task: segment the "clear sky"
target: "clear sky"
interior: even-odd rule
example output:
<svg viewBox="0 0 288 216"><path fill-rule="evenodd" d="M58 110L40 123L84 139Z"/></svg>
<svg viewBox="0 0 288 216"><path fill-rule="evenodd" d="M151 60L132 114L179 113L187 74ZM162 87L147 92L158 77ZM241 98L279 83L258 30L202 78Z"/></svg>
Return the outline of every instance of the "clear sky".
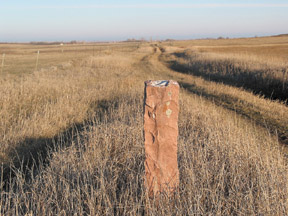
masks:
<svg viewBox="0 0 288 216"><path fill-rule="evenodd" d="M226 37L259 36L288 33L288 0L276 0L272 1L262 0L189 0L145 0L122 0L45 0L0 0L0 41L15 42L44 41L61 41L80 40L93 41L124 40L129 38L164 39L168 38L179 39L187 39L213 37L217 37L222 36Z"/></svg>

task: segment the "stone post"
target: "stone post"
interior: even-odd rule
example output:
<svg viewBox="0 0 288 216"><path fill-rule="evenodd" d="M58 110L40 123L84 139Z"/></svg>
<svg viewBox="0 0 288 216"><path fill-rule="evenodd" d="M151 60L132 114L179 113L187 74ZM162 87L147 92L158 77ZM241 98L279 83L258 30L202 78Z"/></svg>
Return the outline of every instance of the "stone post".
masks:
<svg viewBox="0 0 288 216"><path fill-rule="evenodd" d="M179 184L179 174L177 160L177 148L178 126L179 98L179 84L174 81L170 80L168 81L146 81L145 84L144 115L144 127L145 149L146 160L145 161L146 185L150 197L154 197L161 193L165 193L169 195L175 191Z"/></svg>

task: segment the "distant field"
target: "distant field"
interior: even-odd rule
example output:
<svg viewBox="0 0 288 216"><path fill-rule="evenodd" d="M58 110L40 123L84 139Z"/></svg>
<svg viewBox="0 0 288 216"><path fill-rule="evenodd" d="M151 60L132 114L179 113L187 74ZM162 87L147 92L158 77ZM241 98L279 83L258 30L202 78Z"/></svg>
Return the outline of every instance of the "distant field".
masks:
<svg viewBox="0 0 288 216"><path fill-rule="evenodd" d="M98 43L92 44L64 44L62 47L61 44L53 45L45 45L23 44L0 44L0 50L1 64L2 59L2 55L5 54L5 62L3 70L3 74L15 74L22 75L25 73L31 73L36 69L37 52L39 51L38 67L43 68L56 65L60 63L74 59L80 59L86 57L98 55L103 51L104 56L108 52L119 49L123 52L128 52L133 50L130 49L135 49L135 43L131 43L124 46L120 44Z"/></svg>
<svg viewBox="0 0 288 216"><path fill-rule="evenodd" d="M234 39L229 39L207 40L183 41L176 42L172 43L177 47L192 49L195 49L200 52L206 52L220 54L224 54L231 55L236 58L239 57L244 57L251 58L254 60L267 61L273 65L273 63L287 66L288 54L288 36L282 37L266 37L256 38Z"/></svg>
<svg viewBox="0 0 288 216"><path fill-rule="evenodd" d="M0 215L59 215L63 214L72 215L194 215L288 215L288 149L288 134L287 79L288 37L266 37L260 38L181 41L142 43L66 44L62 45L0 44L0 55L5 54L5 63L0 79L0 161L2 165L0 183ZM144 186L144 177L143 102L144 81L151 79L170 79L177 80L181 86L179 126L179 152L180 188L173 199L162 197L156 203L148 199ZM40 51L37 68L36 63L38 50Z"/></svg>
<svg viewBox="0 0 288 216"><path fill-rule="evenodd" d="M234 39L206 40L177 42L174 44L166 44L175 47L180 46L181 50L174 51L174 59L170 57L170 65L175 70L182 72L191 73L209 80L226 83L227 84L245 88L263 96L274 99L287 100L288 90L288 37L268 37L266 38Z"/></svg>

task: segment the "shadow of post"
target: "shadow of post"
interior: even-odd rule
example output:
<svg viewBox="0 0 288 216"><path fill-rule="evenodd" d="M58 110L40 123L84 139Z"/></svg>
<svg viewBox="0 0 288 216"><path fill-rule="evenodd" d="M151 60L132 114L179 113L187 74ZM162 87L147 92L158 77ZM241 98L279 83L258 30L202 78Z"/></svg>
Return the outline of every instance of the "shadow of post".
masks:
<svg viewBox="0 0 288 216"><path fill-rule="evenodd" d="M49 156L59 149L68 147L76 140L78 135L80 137L82 132L95 123L95 122L90 119L86 119L81 123L75 123L65 130L56 135L52 137L30 137L26 138L22 141L16 144L16 147L8 152L8 158L11 158L11 162L3 165L3 174L2 178L6 184L8 181L9 183L10 177L15 177L15 172L22 171L25 177L29 179L29 174L28 170L33 166L38 166L40 162L47 166L49 161ZM100 123L105 120L105 116L109 109L117 109L119 100L117 97L113 99L109 100L94 101L90 106L95 110L95 119ZM82 146L76 146L80 148ZM80 143L78 142L74 142L75 143Z"/></svg>

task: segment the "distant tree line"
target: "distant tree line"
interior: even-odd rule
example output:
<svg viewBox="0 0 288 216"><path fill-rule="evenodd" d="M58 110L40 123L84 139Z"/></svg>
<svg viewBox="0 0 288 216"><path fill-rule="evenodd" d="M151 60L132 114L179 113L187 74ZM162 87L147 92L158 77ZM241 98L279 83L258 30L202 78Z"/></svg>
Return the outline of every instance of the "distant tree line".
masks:
<svg viewBox="0 0 288 216"><path fill-rule="evenodd" d="M67 44L82 44L86 42L84 41L79 41L73 40L69 42L57 41L51 42L47 42L43 41L37 42L34 41L30 42L30 44L35 45L52 45Z"/></svg>

